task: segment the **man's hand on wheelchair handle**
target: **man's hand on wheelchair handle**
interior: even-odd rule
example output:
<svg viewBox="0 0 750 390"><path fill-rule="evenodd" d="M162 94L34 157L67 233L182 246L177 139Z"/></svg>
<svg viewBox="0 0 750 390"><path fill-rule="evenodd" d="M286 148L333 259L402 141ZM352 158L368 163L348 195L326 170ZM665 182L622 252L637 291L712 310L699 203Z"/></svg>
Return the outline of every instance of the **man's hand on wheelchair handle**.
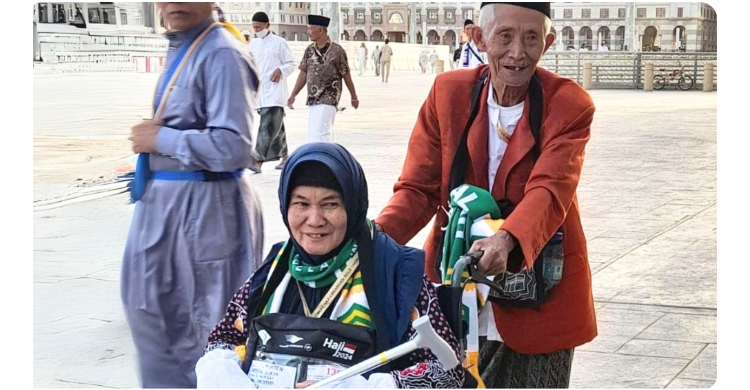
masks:
<svg viewBox="0 0 750 390"><path fill-rule="evenodd" d="M480 251L485 252L478 262L477 269L487 276L496 276L506 272L507 266L508 256L515 246L515 240L511 234L504 230L500 230L498 233L488 238L475 241L469 251L474 252Z"/></svg>

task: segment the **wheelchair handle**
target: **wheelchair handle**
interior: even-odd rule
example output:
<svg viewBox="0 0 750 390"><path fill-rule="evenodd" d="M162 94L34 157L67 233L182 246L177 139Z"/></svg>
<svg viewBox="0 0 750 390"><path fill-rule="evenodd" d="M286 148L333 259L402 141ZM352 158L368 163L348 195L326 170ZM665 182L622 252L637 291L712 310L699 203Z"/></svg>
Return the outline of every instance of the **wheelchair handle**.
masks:
<svg viewBox="0 0 750 390"><path fill-rule="evenodd" d="M460 258L455 264L451 278L451 287L461 287L461 276L464 270L468 269L469 273L469 280L486 286L500 294L504 294L498 285L477 269L477 265L484 253L483 251L474 252L468 253Z"/></svg>
<svg viewBox="0 0 750 390"><path fill-rule="evenodd" d="M460 258L459 259L454 266L451 278L451 287L461 287L461 276L468 267L471 276L476 270L476 266L481 258L485 253L482 251L468 253Z"/></svg>

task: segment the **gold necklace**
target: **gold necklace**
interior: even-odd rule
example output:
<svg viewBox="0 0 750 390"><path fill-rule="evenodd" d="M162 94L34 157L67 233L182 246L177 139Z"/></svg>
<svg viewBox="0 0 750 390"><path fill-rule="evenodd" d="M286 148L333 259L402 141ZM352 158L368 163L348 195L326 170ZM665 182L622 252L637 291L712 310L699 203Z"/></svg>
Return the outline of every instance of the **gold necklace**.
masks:
<svg viewBox="0 0 750 390"><path fill-rule="evenodd" d="M498 117L496 129L498 136L505 142L509 144L511 138L511 134L509 134L503 129L500 116Z"/></svg>

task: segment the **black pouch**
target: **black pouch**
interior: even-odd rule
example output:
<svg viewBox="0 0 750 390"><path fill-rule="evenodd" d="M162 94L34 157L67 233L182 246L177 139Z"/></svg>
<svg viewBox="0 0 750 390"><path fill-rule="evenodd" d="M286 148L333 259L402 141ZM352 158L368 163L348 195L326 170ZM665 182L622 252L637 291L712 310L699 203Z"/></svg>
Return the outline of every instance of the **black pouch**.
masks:
<svg viewBox="0 0 750 390"><path fill-rule="evenodd" d="M278 313L259 316L251 322L246 348L246 354L243 369L246 373L250 372L253 361L260 361L283 366L292 366L296 368L296 384L308 379L308 368L312 365L326 365L343 369L361 362L375 355L375 330L365 327L345 324L326 319Z"/></svg>
<svg viewBox="0 0 750 390"><path fill-rule="evenodd" d="M531 308L537 308L547 299L553 287L560 283L562 276L564 260L563 249L563 232L560 228L545 246L541 253L534 262L534 266L530 269L522 267L523 257L519 248L514 249L509 256L508 270L491 281L476 270L475 266L470 267L470 274L472 279L479 283L485 284L491 288L487 299L504 307Z"/></svg>

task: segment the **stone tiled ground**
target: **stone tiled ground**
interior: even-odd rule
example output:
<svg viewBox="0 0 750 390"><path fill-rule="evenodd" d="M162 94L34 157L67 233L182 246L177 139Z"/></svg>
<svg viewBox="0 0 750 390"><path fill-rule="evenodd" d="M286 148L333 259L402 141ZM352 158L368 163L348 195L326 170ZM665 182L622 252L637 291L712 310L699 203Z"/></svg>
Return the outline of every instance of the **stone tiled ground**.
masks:
<svg viewBox="0 0 750 390"><path fill-rule="evenodd" d="M590 91L598 107L578 194L589 247L600 336L576 350L571 388L710 388L717 377L717 324L716 230L717 220L717 102L716 93L656 91ZM34 75L34 387L137 387L132 343L122 314L119 297L119 265L132 211L125 194L99 199L96 191L105 187L93 185L114 177L114 168L130 156L127 139L129 127L148 115L155 74L117 74ZM373 75L355 78L362 107L345 111L336 118L336 141L348 147L364 166L370 187L371 218L386 204L400 171L416 114L430 88L433 76L397 71L386 85ZM261 195L267 229L266 246L286 238L276 197L279 173L271 165L252 178ZM303 105L286 114L291 148L304 142L307 111ZM426 229L409 244L420 247L425 237Z"/></svg>

